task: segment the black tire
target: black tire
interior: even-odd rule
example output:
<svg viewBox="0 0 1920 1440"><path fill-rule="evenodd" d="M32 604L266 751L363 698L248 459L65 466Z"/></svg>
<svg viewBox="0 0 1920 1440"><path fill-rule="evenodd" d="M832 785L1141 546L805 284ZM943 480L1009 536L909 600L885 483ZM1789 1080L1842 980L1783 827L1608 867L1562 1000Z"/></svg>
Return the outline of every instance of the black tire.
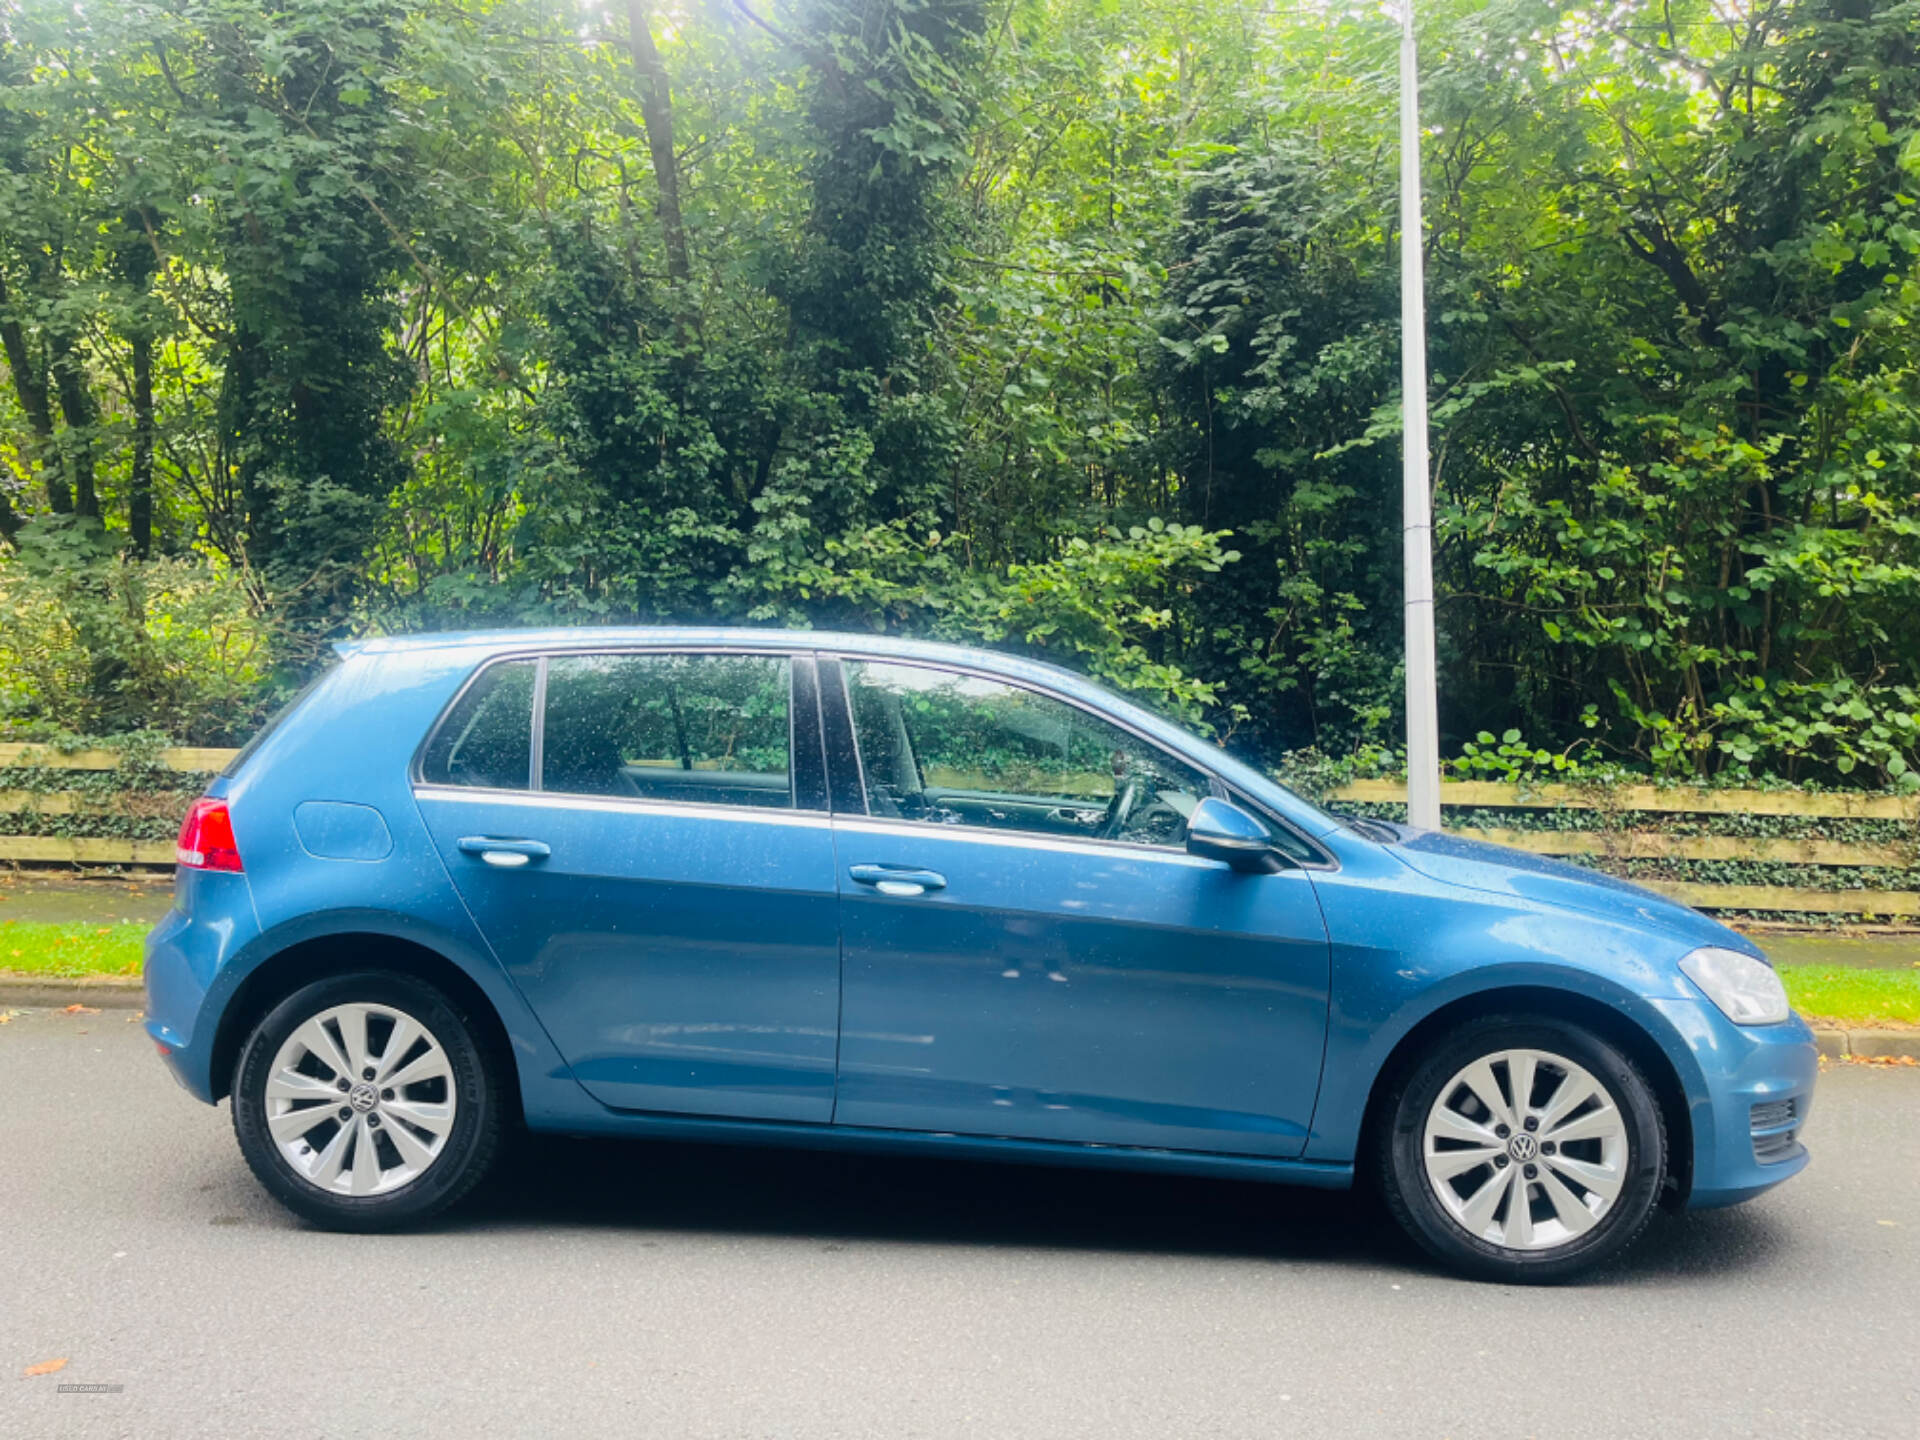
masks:
<svg viewBox="0 0 1920 1440"><path fill-rule="evenodd" d="M320 1228L377 1233L419 1223L454 1205L484 1177L500 1149L502 1129L501 1076L489 1062L474 1020L438 989L416 978L392 972L369 971L328 977L307 985L282 1001L253 1028L237 1060L232 1086L233 1125L243 1155L259 1182L288 1209ZM321 1188L290 1164L269 1129L266 1088L276 1054L297 1028L334 1007L356 1003L390 1006L416 1019L429 1030L446 1054L455 1101L451 1126L440 1151L414 1179L382 1193L353 1196Z"/></svg>
<svg viewBox="0 0 1920 1440"><path fill-rule="evenodd" d="M1375 1169L1385 1201L1400 1224L1429 1254L1463 1275L1507 1283L1554 1283L1584 1275L1617 1258L1640 1236L1653 1215L1666 1173L1667 1145L1663 1116L1651 1087L1630 1059L1605 1039L1578 1024L1544 1017L1508 1015L1477 1018L1442 1036L1405 1071L1385 1100L1375 1138ZM1470 1233L1446 1208L1434 1190L1423 1153L1426 1121L1444 1086L1475 1060L1503 1050L1541 1050L1578 1064L1610 1092L1623 1123L1628 1145L1619 1194L1596 1225L1576 1238L1540 1251L1511 1249Z"/></svg>

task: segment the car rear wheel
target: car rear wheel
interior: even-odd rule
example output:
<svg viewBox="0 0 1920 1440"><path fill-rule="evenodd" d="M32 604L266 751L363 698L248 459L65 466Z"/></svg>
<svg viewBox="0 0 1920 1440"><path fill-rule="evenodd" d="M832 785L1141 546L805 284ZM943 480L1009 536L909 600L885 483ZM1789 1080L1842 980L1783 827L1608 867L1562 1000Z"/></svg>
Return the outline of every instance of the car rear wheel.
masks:
<svg viewBox="0 0 1920 1440"><path fill-rule="evenodd" d="M243 1153L261 1184L298 1215L326 1228L372 1231L418 1222L454 1204L482 1178L499 1147L501 1122L497 1086L471 1020L441 992L410 976L372 972L321 979L286 998L258 1023L241 1051L232 1087L234 1127Z"/></svg>
<svg viewBox="0 0 1920 1440"><path fill-rule="evenodd" d="M1627 1056L1585 1027L1546 1018L1488 1017L1443 1036L1407 1073L1389 1102L1378 1165L1388 1205L1408 1232L1435 1257L1468 1274L1512 1283L1571 1279L1616 1257L1637 1238L1651 1218L1665 1174L1666 1144L1662 1117L1651 1088Z"/></svg>

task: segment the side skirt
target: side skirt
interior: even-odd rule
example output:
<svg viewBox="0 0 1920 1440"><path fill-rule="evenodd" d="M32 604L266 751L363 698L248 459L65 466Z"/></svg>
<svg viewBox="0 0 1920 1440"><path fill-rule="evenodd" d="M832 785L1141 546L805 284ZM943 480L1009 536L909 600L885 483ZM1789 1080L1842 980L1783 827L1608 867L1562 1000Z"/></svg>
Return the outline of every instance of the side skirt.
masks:
<svg viewBox="0 0 1920 1440"><path fill-rule="evenodd" d="M841 1126L731 1120L608 1110L594 1117L577 1112L542 1121L529 1116L530 1130L581 1136L647 1138L686 1142L934 1156L993 1162L1189 1174L1339 1190L1352 1188L1354 1164L1195 1152Z"/></svg>

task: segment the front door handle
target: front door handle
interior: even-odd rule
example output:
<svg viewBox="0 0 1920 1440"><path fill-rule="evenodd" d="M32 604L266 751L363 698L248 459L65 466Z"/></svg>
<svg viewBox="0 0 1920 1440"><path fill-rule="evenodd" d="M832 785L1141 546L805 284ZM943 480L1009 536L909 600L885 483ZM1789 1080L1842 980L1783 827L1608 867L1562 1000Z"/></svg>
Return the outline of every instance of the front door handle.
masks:
<svg viewBox="0 0 1920 1440"><path fill-rule="evenodd" d="M913 897L946 887L945 877L930 870L879 864L856 864L849 867L849 875L857 883L874 887L881 894L896 897Z"/></svg>
<svg viewBox="0 0 1920 1440"><path fill-rule="evenodd" d="M535 840L481 836L461 837L456 843L463 854L476 856L487 864L502 868L518 868L548 858L551 852L548 844Z"/></svg>

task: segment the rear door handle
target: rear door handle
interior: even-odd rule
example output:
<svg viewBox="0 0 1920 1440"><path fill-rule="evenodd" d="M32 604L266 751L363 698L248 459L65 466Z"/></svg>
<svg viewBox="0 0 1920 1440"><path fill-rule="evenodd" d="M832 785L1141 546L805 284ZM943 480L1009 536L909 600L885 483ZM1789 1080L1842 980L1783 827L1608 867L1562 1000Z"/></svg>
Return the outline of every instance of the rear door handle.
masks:
<svg viewBox="0 0 1920 1440"><path fill-rule="evenodd" d="M856 864L849 867L849 875L855 882L873 887L881 894L896 897L913 897L947 887L945 877L930 870L879 864Z"/></svg>
<svg viewBox="0 0 1920 1440"><path fill-rule="evenodd" d="M487 864L502 868L516 868L547 859L552 851L546 843L535 840L480 836L461 837L456 843L463 854L476 856Z"/></svg>

